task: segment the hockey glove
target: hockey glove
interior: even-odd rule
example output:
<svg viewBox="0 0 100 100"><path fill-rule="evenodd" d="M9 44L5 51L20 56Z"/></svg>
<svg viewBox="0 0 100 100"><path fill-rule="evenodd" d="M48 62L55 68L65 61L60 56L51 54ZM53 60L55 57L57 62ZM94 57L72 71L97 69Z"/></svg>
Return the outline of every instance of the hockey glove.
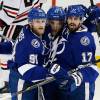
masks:
<svg viewBox="0 0 100 100"><path fill-rule="evenodd" d="M84 68L82 68L79 70L82 74L84 83L85 82L89 82L90 84L94 83L99 75L99 71L97 66L92 64Z"/></svg>
<svg viewBox="0 0 100 100"><path fill-rule="evenodd" d="M73 91L79 86L81 85L83 78L81 73L77 71L73 73L70 75L67 73L68 72L59 66L61 65L55 64L50 68L50 73L56 78L56 82L58 83L61 88L66 88L70 91L72 92Z"/></svg>
<svg viewBox="0 0 100 100"><path fill-rule="evenodd" d="M77 71L73 73L69 76L69 79L67 85L67 89L69 86L69 91L73 92L76 88L77 90L77 86L78 88L81 84L83 80L83 76L82 76L81 72Z"/></svg>

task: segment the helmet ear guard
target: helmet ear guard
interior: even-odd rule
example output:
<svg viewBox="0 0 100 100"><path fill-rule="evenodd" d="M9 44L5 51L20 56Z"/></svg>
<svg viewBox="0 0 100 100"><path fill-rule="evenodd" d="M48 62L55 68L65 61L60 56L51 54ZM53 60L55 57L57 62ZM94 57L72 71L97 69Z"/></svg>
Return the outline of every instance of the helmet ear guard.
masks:
<svg viewBox="0 0 100 100"><path fill-rule="evenodd" d="M39 8L32 8L28 14L28 21L30 22L34 19L46 19L47 17L46 13L44 12L45 11Z"/></svg>

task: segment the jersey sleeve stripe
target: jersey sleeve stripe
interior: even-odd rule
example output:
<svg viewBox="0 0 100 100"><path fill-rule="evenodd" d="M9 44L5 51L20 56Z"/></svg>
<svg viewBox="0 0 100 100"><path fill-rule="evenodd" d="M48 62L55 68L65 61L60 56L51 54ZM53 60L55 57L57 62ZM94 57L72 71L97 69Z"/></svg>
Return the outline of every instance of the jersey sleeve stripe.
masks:
<svg viewBox="0 0 100 100"><path fill-rule="evenodd" d="M88 67L90 67L96 71L98 74L99 72L98 67L97 66L92 64L92 65Z"/></svg>
<svg viewBox="0 0 100 100"><path fill-rule="evenodd" d="M23 76L27 71L37 66L35 65L30 64L26 64L24 65L19 67L18 69L19 73Z"/></svg>

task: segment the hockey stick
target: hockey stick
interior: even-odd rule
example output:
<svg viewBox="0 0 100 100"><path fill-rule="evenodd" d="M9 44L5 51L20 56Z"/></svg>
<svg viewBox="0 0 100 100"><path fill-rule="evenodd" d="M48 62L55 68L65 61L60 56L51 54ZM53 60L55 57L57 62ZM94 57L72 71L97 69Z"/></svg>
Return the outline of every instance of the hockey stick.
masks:
<svg viewBox="0 0 100 100"><path fill-rule="evenodd" d="M10 98L23 93L31 90L40 86L42 86L51 82L55 80L55 78L54 77L50 77L46 79L45 80L31 86L26 88L26 89L18 91L19 92L12 93L10 96L10 94L2 98L0 98L0 100L6 100L10 99Z"/></svg>
<svg viewBox="0 0 100 100"><path fill-rule="evenodd" d="M73 73L77 71L82 68L84 68L90 65L99 63L100 61L100 59L96 60L92 62L87 62L83 64L78 66L76 69L72 69L71 71L68 71L68 74L69 76Z"/></svg>
<svg viewBox="0 0 100 100"><path fill-rule="evenodd" d="M93 0L90 0L91 6L94 6L94 4Z"/></svg>
<svg viewBox="0 0 100 100"><path fill-rule="evenodd" d="M37 84L33 85L23 90L20 90L21 91L15 92L15 93L12 93L12 95L8 95L2 98L0 98L0 100L7 100L7 99L10 99L10 98L23 93L31 90L38 87L38 86L42 86L49 83L54 81L54 80L57 80L54 77L49 77L49 78L47 78L47 79L41 82L37 83ZM80 67L75 69L75 70L72 70L68 72L69 75L71 75L73 72L78 71L80 69ZM93 62L92 64L95 64L100 62L100 59L99 59ZM85 64L83 64L83 66L86 65L86 66L92 63L85 63ZM81 68L83 68L82 66ZM87 65L86 64L87 64Z"/></svg>

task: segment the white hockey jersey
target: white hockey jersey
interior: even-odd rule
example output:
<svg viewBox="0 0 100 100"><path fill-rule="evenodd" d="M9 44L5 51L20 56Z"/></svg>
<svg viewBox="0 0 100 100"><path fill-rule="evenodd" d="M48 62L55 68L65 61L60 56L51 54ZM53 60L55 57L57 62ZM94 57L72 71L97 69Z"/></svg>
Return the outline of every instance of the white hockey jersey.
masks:
<svg viewBox="0 0 100 100"><path fill-rule="evenodd" d="M18 1L14 0L0 0L0 6L2 6L1 10L0 11L0 19L1 19L9 25L14 21L19 11L20 5L21 0L16 0ZM16 3L16 7L15 5Z"/></svg>
<svg viewBox="0 0 100 100"><path fill-rule="evenodd" d="M0 6L2 6L2 9L0 11L0 19L1 19L9 25L13 23L17 25L23 25L27 24L27 19L26 21L28 12L30 9L30 8L35 7L40 7L42 3L43 3L47 0L0 0Z"/></svg>
<svg viewBox="0 0 100 100"><path fill-rule="evenodd" d="M13 39L11 38L15 39L18 35L20 31L22 26L26 24L28 24L27 17L27 15L29 11L32 7L38 8L42 6L42 4L46 2L46 0L0 0L0 19L7 23L8 27L7 25L6 28L2 31L0 31L0 34L2 34L8 38Z"/></svg>

